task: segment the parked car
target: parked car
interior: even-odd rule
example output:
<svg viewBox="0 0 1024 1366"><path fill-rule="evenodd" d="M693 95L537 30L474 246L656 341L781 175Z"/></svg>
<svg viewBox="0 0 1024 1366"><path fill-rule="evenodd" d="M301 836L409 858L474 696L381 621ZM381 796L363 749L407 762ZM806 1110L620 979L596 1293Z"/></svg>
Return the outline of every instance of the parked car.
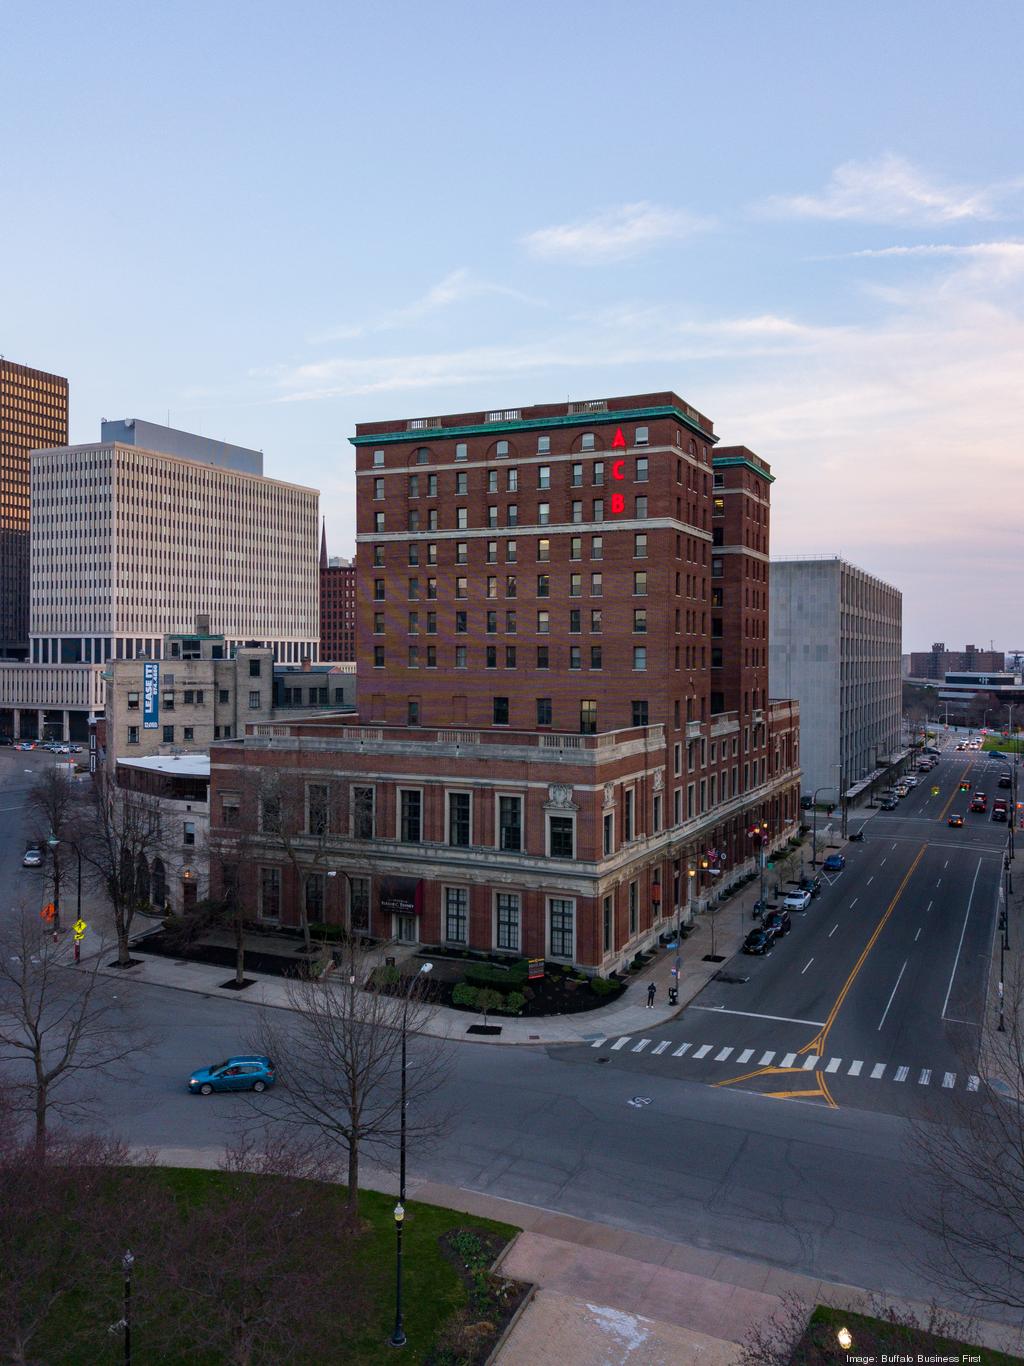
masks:
<svg viewBox="0 0 1024 1366"><path fill-rule="evenodd" d="M903 781L903 785L909 788L915 788L918 784L918 778L912 774L904 775Z"/></svg>
<svg viewBox="0 0 1024 1366"><path fill-rule="evenodd" d="M947 825L951 827L962 827L964 824L964 818L962 814L954 813L948 817Z"/></svg>
<svg viewBox="0 0 1024 1366"><path fill-rule="evenodd" d="M783 900L782 906L785 911L804 911L810 906L812 897L809 891L799 889L787 893Z"/></svg>
<svg viewBox="0 0 1024 1366"><path fill-rule="evenodd" d="M991 815L992 821L1003 823L1008 822L1008 811L1005 804L994 803Z"/></svg>
<svg viewBox="0 0 1024 1366"><path fill-rule="evenodd" d="M276 1082L275 1066L269 1057L258 1055L247 1055L231 1058L196 1071L189 1077L188 1088L192 1093L208 1095L215 1091L227 1091L250 1090L261 1092Z"/></svg>
<svg viewBox="0 0 1024 1366"><path fill-rule="evenodd" d="M840 872L845 866L845 857L840 853L832 853L826 858L823 864L824 870L828 872Z"/></svg>
<svg viewBox="0 0 1024 1366"><path fill-rule="evenodd" d="M809 795L805 795L800 797L800 808L806 810L811 809L813 805L813 798Z"/></svg>
<svg viewBox="0 0 1024 1366"><path fill-rule="evenodd" d="M823 887L822 878L817 874L803 876L796 885L800 890L808 892L815 897L821 894Z"/></svg>
<svg viewBox="0 0 1024 1366"><path fill-rule="evenodd" d="M789 932L792 927L791 917L788 911L783 910L772 912L765 916L762 927L767 932L779 938Z"/></svg>
<svg viewBox="0 0 1024 1366"><path fill-rule="evenodd" d="M742 946L742 952L749 954L765 954L770 951L774 937L763 929L757 928L749 932Z"/></svg>
<svg viewBox="0 0 1024 1366"><path fill-rule="evenodd" d="M43 854L41 849L37 846L31 846L25 850L22 861L22 866L28 868L41 866L43 862Z"/></svg>

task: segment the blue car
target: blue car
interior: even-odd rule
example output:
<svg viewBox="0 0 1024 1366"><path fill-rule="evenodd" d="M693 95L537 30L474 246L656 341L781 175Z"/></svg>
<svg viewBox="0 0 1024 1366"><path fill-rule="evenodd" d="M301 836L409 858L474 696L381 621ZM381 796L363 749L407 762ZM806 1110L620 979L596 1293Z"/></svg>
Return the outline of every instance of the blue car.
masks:
<svg viewBox="0 0 1024 1366"><path fill-rule="evenodd" d="M276 1077L275 1066L269 1057L258 1055L250 1055L231 1058L206 1068L199 1069L190 1076L188 1086L190 1092L207 1096L215 1091L229 1091L250 1090L261 1092L274 1084Z"/></svg>
<svg viewBox="0 0 1024 1366"><path fill-rule="evenodd" d="M840 872L845 866L845 857L841 854L835 853L830 855L824 860L823 867L824 871L829 872Z"/></svg>

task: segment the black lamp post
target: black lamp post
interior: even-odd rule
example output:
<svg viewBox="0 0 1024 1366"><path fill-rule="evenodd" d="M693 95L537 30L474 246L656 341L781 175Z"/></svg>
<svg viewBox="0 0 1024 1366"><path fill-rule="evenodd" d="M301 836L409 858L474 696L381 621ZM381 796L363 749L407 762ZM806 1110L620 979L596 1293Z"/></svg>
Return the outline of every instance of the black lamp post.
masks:
<svg viewBox="0 0 1024 1366"><path fill-rule="evenodd" d="M53 857L54 917L51 925L55 936L60 932L60 869L58 851L60 840L52 833L46 841Z"/></svg>
<svg viewBox="0 0 1024 1366"><path fill-rule="evenodd" d="M428 962L421 965L418 972L410 977L408 987L404 995L401 1034L400 1110L400 1192L394 1211L396 1238L396 1309L394 1330L388 1341L395 1348L406 1346L407 1338L404 1330L403 1307L403 1281L402 1238L405 1213L404 1205L406 1197L406 1122L407 1100L407 1028L408 1006L412 991L420 976L429 973L434 965Z"/></svg>
<svg viewBox="0 0 1024 1366"><path fill-rule="evenodd" d="M832 785L825 785L814 790L812 797L812 868L816 868L817 864L817 799L820 792L832 790Z"/></svg>

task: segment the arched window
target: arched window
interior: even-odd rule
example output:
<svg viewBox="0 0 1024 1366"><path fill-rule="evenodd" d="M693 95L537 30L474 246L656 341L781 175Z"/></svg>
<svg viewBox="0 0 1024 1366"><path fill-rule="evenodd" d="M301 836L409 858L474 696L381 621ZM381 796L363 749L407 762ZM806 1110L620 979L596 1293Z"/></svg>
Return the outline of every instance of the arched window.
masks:
<svg viewBox="0 0 1024 1366"><path fill-rule="evenodd" d="M150 893L151 903L160 908L165 908L167 900L166 873L163 861L159 858L155 858L152 867Z"/></svg>

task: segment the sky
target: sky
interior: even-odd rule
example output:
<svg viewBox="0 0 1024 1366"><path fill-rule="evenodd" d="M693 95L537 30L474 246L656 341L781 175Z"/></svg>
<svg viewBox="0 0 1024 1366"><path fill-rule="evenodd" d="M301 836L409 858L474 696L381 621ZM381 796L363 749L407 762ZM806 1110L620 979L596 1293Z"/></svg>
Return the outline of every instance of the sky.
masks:
<svg viewBox="0 0 1024 1366"><path fill-rule="evenodd" d="M903 591L905 648L1024 647L1020 577L1024 546L1024 151L1020 70L1024 7L1003 1L743 0L349 3L345 0L170 0L163 4L0 1L0 355L71 379L71 441L98 440L100 418L144 417L264 450L266 474L319 488L331 554L354 553L353 433L356 423L672 389L712 419L723 444L747 444L773 468L772 556L841 555Z"/></svg>

